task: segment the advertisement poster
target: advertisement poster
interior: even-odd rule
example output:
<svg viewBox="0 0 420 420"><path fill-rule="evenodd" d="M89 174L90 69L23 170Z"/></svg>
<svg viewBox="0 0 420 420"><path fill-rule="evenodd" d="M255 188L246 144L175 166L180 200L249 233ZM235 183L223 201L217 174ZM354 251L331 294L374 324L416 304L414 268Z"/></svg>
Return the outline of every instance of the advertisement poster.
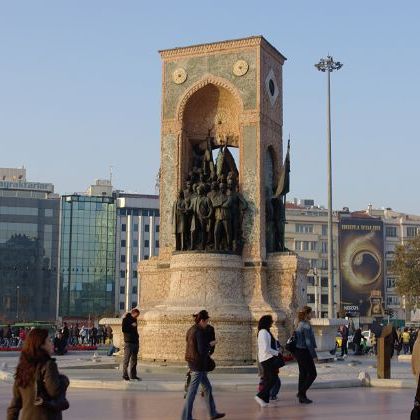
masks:
<svg viewBox="0 0 420 420"><path fill-rule="evenodd" d="M341 297L342 307L350 309L350 313L363 317L380 317L384 315L384 264L383 257L384 253L383 224L381 220L372 219L342 218L339 224L339 235L340 261Z"/></svg>

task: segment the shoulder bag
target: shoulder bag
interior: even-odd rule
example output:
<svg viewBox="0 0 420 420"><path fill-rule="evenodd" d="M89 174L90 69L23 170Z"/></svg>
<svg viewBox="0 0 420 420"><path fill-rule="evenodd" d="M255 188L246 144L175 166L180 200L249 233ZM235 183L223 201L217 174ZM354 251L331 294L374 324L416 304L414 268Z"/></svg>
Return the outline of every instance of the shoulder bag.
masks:
<svg viewBox="0 0 420 420"><path fill-rule="evenodd" d="M45 388L43 379L40 370L39 365L36 369L35 378L35 391L34 406L41 406L55 412L60 412L68 409L70 405L65 395L65 390L60 394L58 398L54 399L50 398Z"/></svg>

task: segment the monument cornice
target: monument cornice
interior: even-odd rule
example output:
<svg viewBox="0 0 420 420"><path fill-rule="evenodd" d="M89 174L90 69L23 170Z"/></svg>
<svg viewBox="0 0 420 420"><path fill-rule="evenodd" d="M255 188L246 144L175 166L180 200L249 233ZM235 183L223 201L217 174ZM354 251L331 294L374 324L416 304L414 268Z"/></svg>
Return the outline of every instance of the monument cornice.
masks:
<svg viewBox="0 0 420 420"><path fill-rule="evenodd" d="M222 52L228 50L246 48L261 46L270 51L273 55L280 56L283 63L287 58L282 54L262 36L258 36L253 36L239 39L210 43L205 43L191 46L181 47L177 47L170 49L160 50L159 52L163 60L192 55L196 56L203 54Z"/></svg>

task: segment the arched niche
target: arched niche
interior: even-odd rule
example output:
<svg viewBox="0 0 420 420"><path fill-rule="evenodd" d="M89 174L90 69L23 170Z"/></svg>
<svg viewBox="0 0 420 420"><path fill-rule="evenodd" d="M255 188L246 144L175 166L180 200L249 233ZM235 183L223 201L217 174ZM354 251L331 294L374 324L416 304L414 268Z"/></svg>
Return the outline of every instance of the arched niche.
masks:
<svg viewBox="0 0 420 420"><path fill-rule="evenodd" d="M240 148L240 117L242 110L242 102L236 88L230 82L212 76L204 79L193 86L181 100L178 109L178 119L181 123L182 128L181 139L181 152L180 167L181 183L183 184L189 172L194 165L196 155L204 152L207 146L207 138L211 137L211 146L213 150L223 145Z"/></svg>

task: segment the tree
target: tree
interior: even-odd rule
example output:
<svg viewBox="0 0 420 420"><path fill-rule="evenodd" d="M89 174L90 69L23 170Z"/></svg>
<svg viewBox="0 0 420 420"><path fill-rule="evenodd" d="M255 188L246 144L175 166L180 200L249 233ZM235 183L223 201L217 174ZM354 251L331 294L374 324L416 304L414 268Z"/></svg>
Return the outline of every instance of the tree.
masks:
<svg viewBox="0 0 420 420"><path fill-rule="evenodd" d="M395 252L395 258L392 265L392 271L397 276L396 281L396 287L399 294L405 297L406 305L409 307L417 306L420 296L420 235L419 235L402 245L397 245Z"/></svg>

